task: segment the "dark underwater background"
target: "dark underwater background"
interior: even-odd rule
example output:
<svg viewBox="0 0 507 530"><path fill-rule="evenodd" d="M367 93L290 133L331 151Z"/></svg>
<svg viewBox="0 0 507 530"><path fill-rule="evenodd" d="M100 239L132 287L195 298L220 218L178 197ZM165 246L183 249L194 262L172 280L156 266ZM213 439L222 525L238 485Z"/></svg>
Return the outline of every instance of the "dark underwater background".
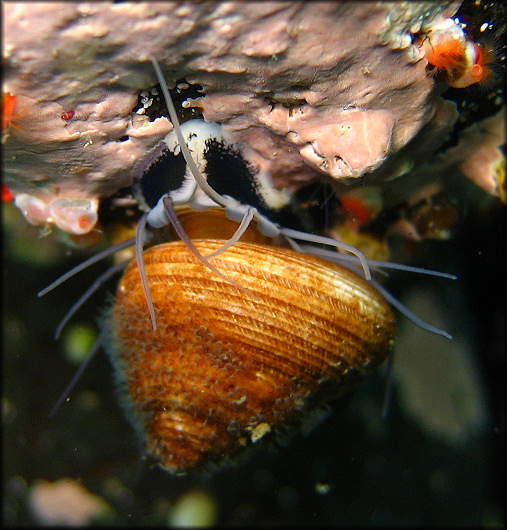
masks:
<svg viewBox="0 0 507 530"><path fill-rule="evenodd" d="M420 316L454 334L453 341L422 331L398 314L399 329L393 361L392 390L386 418L382 416L387 370L380 370L355 391L330 402L326 417L309 433L294 433L290 440L259 446L241 461L211 473L174 477L141 456L138 441L118 404L110 365L103 351L96 356L53 419L48 414L77 369L96 334L96 320L116 282L111 280L73 318L59 342L52 339L60 318L108 264L88 269L41 299L35 293L94 251L71 250L51 236L40 238L40 228L29 226L11 203L3 206L3 267L2 271L3 335L3 521L7 526L40 525L42 520L33 507L33 497L40 480L52 482L70 477L107 504L108 510L96 513L95 524L164 525L174 522L176 506L194 493L203 494L209 513L208 524L231 525L335 526L356 525L504 526L505 485L505 321L506 206L469 183L463 182L464 213L452 239L445 241L424 241L412 263L459 275L459 281L422 277L402 272L391 274L386 286Z"/></svg>

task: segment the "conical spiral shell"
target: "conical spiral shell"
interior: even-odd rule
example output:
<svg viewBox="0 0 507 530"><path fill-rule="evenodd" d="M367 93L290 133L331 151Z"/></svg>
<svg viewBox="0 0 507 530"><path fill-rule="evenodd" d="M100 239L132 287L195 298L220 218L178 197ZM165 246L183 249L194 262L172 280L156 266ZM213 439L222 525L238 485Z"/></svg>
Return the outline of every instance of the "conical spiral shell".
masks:
<svg viewBox="0 0 507 530"><path fill-rule="evenodd" d="M224 274L255 294L251 296L214 274L192 256L184 244L179 241L152 247L143 254L157 321L158 331L153 331L136 263L130 263L119 285L110 317L110 350L133 422L146 440L147 451L160 459L161 465L172 472L181 473L209 462L219 462L271 431L281 430L297 424L304 412L351 387L381 363L388 355L395 328L395 320L386 302L369 284L345 268L314 257L264 245L238 243L210 261ZM220 240L197 240L193 243L203 255L211 253L225 242Z"/></svg>

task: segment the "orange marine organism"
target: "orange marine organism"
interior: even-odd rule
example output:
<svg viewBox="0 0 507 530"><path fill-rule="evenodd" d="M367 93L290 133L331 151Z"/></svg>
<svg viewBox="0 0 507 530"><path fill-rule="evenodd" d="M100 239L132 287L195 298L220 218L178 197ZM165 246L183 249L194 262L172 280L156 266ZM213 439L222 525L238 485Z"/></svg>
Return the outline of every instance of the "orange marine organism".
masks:
<svg viewBox="0 0 507 530"><path fill-rule="evenodd" d="M21 126L17 121L26 114L26 108L19 109L19 101L17 96L13 95L8 92L4 92L2 95L2 106L1 115L2 127L1 131L2 135L2 144L6 141L8 137L9 129L13 128L17 130L21 130Z"/></svg>
<svg viewBox="0 0 507 530"><path fill-rule="evenodd" d="M3 94L2 99L2 132L4 132L10 124L14 116L14 112L16 107L17 101L17 97L7 92Z"/></svg>
<svg viewBox="0 0 507 530"><path fill-rule="evenodd" d="M491 75L492 71L488 65L492 62L492 50L469 39L461 27L455 25L450 28L431 30L421 40L420 46L424 51L426 60L438 71L445 71L447 84L455 88L464 88L473 84L486 81Z"/></svg>

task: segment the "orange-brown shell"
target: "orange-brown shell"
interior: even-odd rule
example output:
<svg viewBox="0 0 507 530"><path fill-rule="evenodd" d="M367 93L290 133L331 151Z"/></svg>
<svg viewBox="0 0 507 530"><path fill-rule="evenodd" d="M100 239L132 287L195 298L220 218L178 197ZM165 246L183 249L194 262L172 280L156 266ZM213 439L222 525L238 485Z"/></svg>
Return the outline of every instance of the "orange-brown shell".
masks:
<svg viewBox="0 0 507 530"><path fill-rule="evenodd" d="M175 474L209 463L222 461L269 432L296 425L306 411L345 391L375 369L388 356L395 329L395 320L387 304L373 288L349 270L314 257L264 245L239 243L210 261L224 274L256 294L255 299L214 274L193 257L183 243L179 241L152 247L143 254L159 330L153 331L135 260L130 263L118 287L116 300L110 316L112 358L117 370L117 377L125 392L125 404L131 413L133 422L145 437L147 451L159 459L162 466ZM195 245L204 256L212 252L225 242L220 240L195 240Z"/></svg>

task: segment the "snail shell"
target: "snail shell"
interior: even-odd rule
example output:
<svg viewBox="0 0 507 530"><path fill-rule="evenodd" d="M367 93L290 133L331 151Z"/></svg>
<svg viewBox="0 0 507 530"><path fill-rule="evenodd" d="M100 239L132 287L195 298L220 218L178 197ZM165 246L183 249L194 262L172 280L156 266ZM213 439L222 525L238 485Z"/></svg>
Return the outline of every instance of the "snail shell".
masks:
<svg viewBox="0 0 507 530"><path fill-rule="evenodd" d="M255 299L211 272L194 258L181 241L155 246L144 252L144 259L159 330L153 331L136 263L131 261L119 284L109 319L109 350L131 419L146 442L147 451L159 459L164 469L179 474L211 462L220 463L271 431L276 432L298 424L305 412L352 387L383 362L389 352L395 329L395 319L384 299L366 282L347 269L314 257L261 244L239 243L210 260L222 272L255 294ZM193 240L202 255L209 254L224 244L224 240Z"/></svg>

